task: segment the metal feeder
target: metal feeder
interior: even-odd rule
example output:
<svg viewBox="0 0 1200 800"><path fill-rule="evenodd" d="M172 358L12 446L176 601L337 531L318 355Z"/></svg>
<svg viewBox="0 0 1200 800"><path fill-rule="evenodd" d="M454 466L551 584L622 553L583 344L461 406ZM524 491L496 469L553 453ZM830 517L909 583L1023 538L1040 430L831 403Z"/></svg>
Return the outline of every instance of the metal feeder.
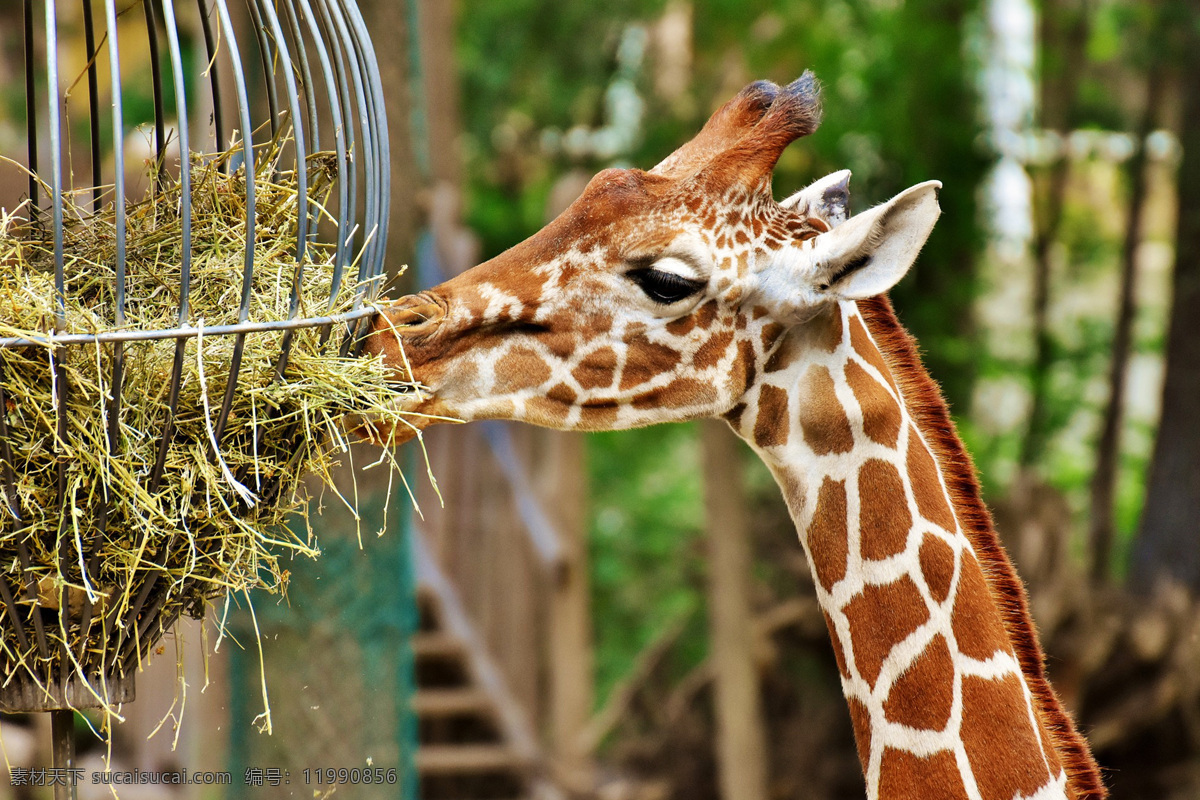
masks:
<svg viewBox="0 0 1200 800"><path fill-rule="evenodd" d="M382 274L389 208L389 153L383 90L366 26L353 0L143 0L140 9L124 0L96 0L103 17L97 22L92 0L74 0L76 25L82 17L85 53L68 53L58 31L68 12L67 2L24 0L24 74L27 139L27 157L31 224L53 239L56 300L55 332L66 331L64 257L64 157L66 85L59 61L68 55L86 71L92 213L100 211L103 193L112 189L117 236L115 306L108 310L115 330L94 334L55 334L55 345L111 352L108 441L116 443L125 353L145 342L175 340L175 358L157 462L146 480L152 493L158 483L177 415L185 344L198 333L189 323L191 201L189 175L190 152L236 145L245 168L246 240L238 324L203 329L206 337L235 337L234 358L217 424L217 441L230 411L246 337L316 326L324 337L348 327L340 352L351 352ZM13 679L14 666L0 653L7 685L0 689L0 710L16 712L48 711L52 716L54 766L74 769L73 709L101 706L81 676L112 705L134 699L133 670L179 615L160 616L171 582L159 579L166 570L148 572L123 620L93 608L90 600L75 610L65 600L52 609L39 601L27 542L18 543L24 586L0 576L0 621L45 667L40 681ZM289 131L302 209L307 207L306 158L323 149L336 152L336 231L330 223L325 240L335 246L330 303L346 280L363 287L348 314L299 317L300 269L292 285L290 320L254 320L249 289L255 267L255 148ZM134 132L123 118L122 88L135 84L152 89L155 157L163 168L169 132L179 147L183 257L177 326L166 330L141 330L125 328L125 145ZM64 499L66 465L58 466L59 571L81 579L80 560L94 577L98 559L95 552L107 526L105 508L92 523L81 560L72 559ZM20 520L17 483L0 389L0 530ZM316 221L301 213L296 238L296 264L303 264L305 249L319 234ZM123 72L122 57L132 44L149 50L150 74ZM61 407L72 390L61 362L55 369L57 400ZM0 338L0 348L47 347L47 339ZM188 61L180 42L190 30L204 48ZM99 86L102 73L110 80L112 101L101 108ZM289 440L267 443L286 451L305 434L294 425ZM282 336L278 372L287 362L293 334ZM76 796L72 785L55 785L55 800ZM111 133L111 166L106 166L101 143ZM66 441L65 414L60 414L58 436ZM67 643L51 639L54 631L67 631ZM170 543L155 557L162 568Z"/></svg>

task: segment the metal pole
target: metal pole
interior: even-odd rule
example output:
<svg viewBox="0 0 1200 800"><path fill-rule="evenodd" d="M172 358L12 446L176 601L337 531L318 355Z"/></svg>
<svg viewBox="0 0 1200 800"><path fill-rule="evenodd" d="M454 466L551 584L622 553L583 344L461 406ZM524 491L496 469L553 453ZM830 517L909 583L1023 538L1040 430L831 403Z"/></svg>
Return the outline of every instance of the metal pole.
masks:
<svg viewBox="0 0 1200 800"><path fill-rule="evenodd" d="M60 709L49 712L51 716L53 766L55 770L54 800L77 800L77 793L74 777L75 763L74 711L67 709Z"/></svg>

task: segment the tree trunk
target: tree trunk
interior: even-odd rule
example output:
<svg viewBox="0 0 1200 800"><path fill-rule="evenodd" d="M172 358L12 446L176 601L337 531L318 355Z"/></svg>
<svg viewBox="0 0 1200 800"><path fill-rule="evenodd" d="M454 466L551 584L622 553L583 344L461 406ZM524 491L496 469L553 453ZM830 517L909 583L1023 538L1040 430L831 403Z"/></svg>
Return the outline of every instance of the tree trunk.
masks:
<svg viewBox="0 0 1200 800"><path fill-rule="evenodd" d="M1129 166L1130 186L1126 232L1122 252L1122 267L1118 310L1113 339L1109 379L1109 399L1102 422L1096 467L1091 484L1090 540L1092 581L1098 584L1106 582L1110 576L1111 553L1115 527L1115 487L1117 482L1121 432L1125 398L1125 381L1130 355L1136 306L1137 250L1142 238L1142 215L1147 188L1145 141L1153 129L1163 92L1164 74L1162 59L1156 57L1151 65L1147 81L1146 107L1137 132L1138 145Z"/></svg>
<svg viewBox="0 0 1200 800"><path fill-rule="evenodd" d="M715 672L717 755L721 800L767 800L767 767L759 680L753 657L753 617L750 597L752 554L744 488L739 467L741 462L740 443L722 420L706 420L701 423L706 521L708 540L710 643Z"/></svg>
<svg viewBox="0 0 1200 800"><path fill-rule="evenodd" d="M1161 419L1149 473L1149 482L1140 533L1135 548L1130 581L1135 590L1150 591L1161 578L1175 579L1200 592L1200 391L1200 196L1200 81L1194 80L1200 69L1200 13L1191 6L1181 67L1183 103L1181 138L1183 157L1178 176L1179 206L1172 302L1166 348L1166 366Z"/></svg>
<svg viewBox="0 0 1200 800"><path fill-rule="evenodd" d="M1048 377L1054 361L1053 338L1049 326L1049 313L1052 272L1050 260L1051 247L1058 237L1070 168L1068 155L1065 151L1050 169L1047 186L1038 209L1034 248L1034 281L1032 307L1035 352L1031 373L1031 403L1027 425L1020 452L1020 463L1024 468L1041 461L1050 431L1047 421ZM1045 81L1042 99L1043 128L1057 132L1064 140L1072 127L1083 58L1088 37L1090 15L1087 1L1076 4L1060 1L1046 4L1043 18L1041 45Z"/></svg>

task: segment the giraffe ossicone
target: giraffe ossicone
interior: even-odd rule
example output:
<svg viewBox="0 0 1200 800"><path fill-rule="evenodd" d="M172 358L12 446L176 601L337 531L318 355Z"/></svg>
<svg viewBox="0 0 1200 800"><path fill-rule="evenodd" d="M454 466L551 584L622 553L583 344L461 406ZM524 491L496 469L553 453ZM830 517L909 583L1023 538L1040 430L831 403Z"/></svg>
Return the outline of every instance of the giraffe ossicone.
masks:
<svg viewBox="0 0 1200 800"><path fill-rule="evenodd" d="M650 171L605 169L564 213L524 243L436 287L397 301L377 314L365 349L384 356L399 375L425 387L396 401L419 415L409 431L384 431L361 419L356 430L366 437L402 442L439 418L519 420L566 430L608 430L713 416L723 417L766 463L781 487L814 574L871 798L1014 800L1018 798L1104 798L1105 792L1091 753L1049 685L1022 587L1002 549L944 402L884 295L910 269L939 216L937 181L921 183L858 215L848 215L848 172L833 173L779 203L771 195L771 172L786 145L817 128L821 112L816 80L808 73L788 86L752 83L713 115L698 135Z"/></svg>

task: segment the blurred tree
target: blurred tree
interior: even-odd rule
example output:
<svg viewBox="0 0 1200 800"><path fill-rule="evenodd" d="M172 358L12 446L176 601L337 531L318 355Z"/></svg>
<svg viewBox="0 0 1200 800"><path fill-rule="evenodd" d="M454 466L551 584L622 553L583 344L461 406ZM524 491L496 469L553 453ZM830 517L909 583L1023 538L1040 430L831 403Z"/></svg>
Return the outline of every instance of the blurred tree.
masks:
<svg viewBox="0 0 1200 800"><path fill-rule="evenodd" d="M1025 434L1021 444L1020 464L1029 467L1041 461L1045 453L1046 442L1053 430L1052 417L1048 409L1050 372L1055 360L1055 346L1049 320L1052 270L1051 249L1059 239L1071 162L1065 147L1050 166L1035 197L1034 278L1032 309L1035 352L1030 375L1031 399ZM1041 43L1042 65L1041 127L1058 134L1062 143L1078 123L1078 98L1091 19L1091 3L1087 0L1047 0L1042 9Z"/></svg>
<svg viewBox="0 0 1200 800"><path fill-rule="evenodd" d="M1121 255L1121 276L1108 381L1108 400L1104 409L1095 467L1090 486L1090 568L1092 580L1100 584L1110 577L1115 527L1115 494L1121 450L1121 435L1126 393L1126 379L1133 343L1133 326L1136 308L1137 253L1144 231L1143 214L1148 188L1146 143L1157 123L1163 100L1167 68L1165 40L1169 39L1166 23L1168 18L1157 3L1147 3L1135 9L1141 12L1134 43L1136 63L1145 70L1144 110L1135 131L1136 145L1127 169L1129 187L1125 232Z"/></svg>
<svg viewBox="0 0 1200 800"><path fill-rule="evenodd" d="M1166 375L1163 388L1162 415L1154 451L1140 533L1135 546L1130 582L1136 590L1150 591L1161 578L1174 579L1200 592L1200 423L1200 294L1200 82L1194 77L1200 74L1200 11L1192 1L1171 3L1172 27L1184 36L1180 66L1183 91L1181 138L1183 157L1178 176L1178 222L1173 280L1173 296L1166 347Z"/></svg>

